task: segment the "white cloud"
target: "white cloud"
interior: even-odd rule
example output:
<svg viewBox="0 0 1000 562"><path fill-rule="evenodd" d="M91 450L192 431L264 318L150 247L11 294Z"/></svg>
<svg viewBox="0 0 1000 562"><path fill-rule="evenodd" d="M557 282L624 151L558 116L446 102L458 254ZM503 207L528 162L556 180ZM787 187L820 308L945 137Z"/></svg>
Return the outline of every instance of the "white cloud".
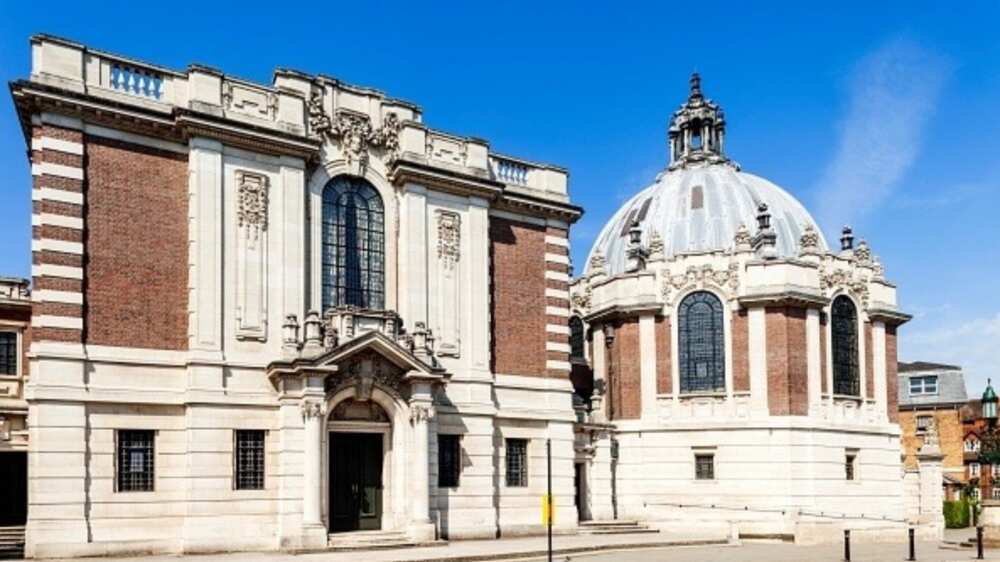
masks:
<svg viewBox="0 0 1000 562"><path fill-rule="evenodd" d="M931 324L938 315L930 314L920 321L920 325L929 326L922 329L917 325L912 332L904 327L899 339L900 347L899 359L907 361L919 360L958 365L962 367L965 375L967 389L971 396L978 396L985 386L987 378L993 378L995 382L1000 381L1000 311L985 316L954 322Z"/></svg>
<svg viewBox="0 0 1000 562"><path fill-rule="evenodd" d="M827 167L818 185L818 216L823 229L839 234L838 227L856 221L881 204L893 191L917 157L922 141L926 123L935 106L950 66L944 58L908 40L896 39L885 44L862 59L852 73L848 88L849 104L846 116L840 124L839 140L836 154Z"/></svg>

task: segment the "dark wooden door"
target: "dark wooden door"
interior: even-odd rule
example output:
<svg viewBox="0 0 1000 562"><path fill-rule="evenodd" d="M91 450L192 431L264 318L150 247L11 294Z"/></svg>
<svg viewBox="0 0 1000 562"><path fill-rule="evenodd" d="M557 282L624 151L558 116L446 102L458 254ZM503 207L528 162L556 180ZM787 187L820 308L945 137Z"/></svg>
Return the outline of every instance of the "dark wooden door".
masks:
<svg viewBox="0 0 1000 562"><path fill-rule="evenodd" d="M27 512L27 452L6 452L0 454L0 526L20 526L26 524Z"/></svg>
<svg viewBox="0 0 1000 562"><path fill-rule="evenodd" d="M382 502L382 469L383 451L381 434L359 433L330 433L330 532L364 530L376 530L381 528Z"/></svg>

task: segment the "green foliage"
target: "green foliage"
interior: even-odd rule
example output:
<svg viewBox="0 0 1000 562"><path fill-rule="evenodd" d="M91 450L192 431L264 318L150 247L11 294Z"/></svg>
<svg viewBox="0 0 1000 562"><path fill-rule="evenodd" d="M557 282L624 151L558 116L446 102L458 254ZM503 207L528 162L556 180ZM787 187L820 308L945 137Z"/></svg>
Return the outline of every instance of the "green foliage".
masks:
<svg viewBox="0 0 1000 562"><path fill-rule="evenodd" d="M955 501L943 501L943 513L945 521L945 526L950 529L957 528L965 528L970 526L970 506L973 502L964 496L960 499Z"/></svg>

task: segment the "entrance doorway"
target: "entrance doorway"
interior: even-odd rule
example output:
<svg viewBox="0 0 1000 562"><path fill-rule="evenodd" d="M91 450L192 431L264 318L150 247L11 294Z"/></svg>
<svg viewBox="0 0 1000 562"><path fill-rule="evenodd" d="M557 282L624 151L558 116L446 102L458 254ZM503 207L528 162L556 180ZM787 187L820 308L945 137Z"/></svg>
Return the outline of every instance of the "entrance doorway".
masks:
<svg viewBox="0 0 1000 562"><path fill-rule="evenodd" d="M330 532L339 532L381 529L382 507L383 435L379 433L354 433L330 432L329 437L329 454L330 478L329 495L330 517Z"/></svg>
<svg viewBox="0 0 1000 562"><path fill-rule="evenodd" d="M0 497L0 526L22 526L26 523L27 515L27 452L5 452L0 454Z"/></svg>

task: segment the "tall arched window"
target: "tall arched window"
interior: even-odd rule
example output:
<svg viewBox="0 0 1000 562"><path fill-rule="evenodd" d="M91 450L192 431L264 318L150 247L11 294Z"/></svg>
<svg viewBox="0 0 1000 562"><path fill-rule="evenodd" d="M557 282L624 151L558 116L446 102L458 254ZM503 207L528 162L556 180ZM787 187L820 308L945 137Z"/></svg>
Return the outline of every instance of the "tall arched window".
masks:
<svg viewBox="0 0 1000 562"><path fill-rule="evenodd" d="M570 335L569 341L570 347L570 354L571 358L583 359L585 356L584 348L585 342L585 328L582 319L578 316L572 316L569 321Z"/></svg>
<svg viewBox="0 0 1000 562"><path fill-rule="evenodd" d="M678 322L680 385L680 392L725 391L725 353L723 307L719 298L710 292L701 291L692 293L683 299L678 310Z"/></svg>
<svg viewBox="0 0 1000 562"><path fill-rule="evenodd" d="M834 392L835 394L856 396L860 394L859 376L858 319L856 307L851 299L842 295L834 299L831 309L831 326Z"/></svg>
<svg viewBox="0 0 1000 562"><path fill-rule="evenodd" d="M341 176L330 180L323 192L322 221L322 297L323 309L337 306L352 305L364 308L379 309L384 308L384 211L382 199L372 185L360 178Z"/></svg>

